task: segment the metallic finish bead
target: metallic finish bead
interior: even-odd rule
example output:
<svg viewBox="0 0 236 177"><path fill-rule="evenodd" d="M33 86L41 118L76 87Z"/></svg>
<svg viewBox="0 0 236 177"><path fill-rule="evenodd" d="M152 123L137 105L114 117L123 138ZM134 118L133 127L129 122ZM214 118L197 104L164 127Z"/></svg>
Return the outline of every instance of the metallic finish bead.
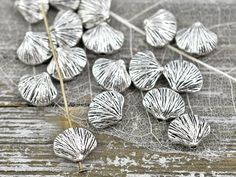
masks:
<svg viewBox="0 0 236 177"><path fill-rule="evenodd" d="M96 26L105 21L109 19L110 14L110 10L111 0L81 0L81 1L78 12L83 22L85 28L88 29Z"/></svg>
<svg viewBox="0 0 236 177"><path fill-rule="evenodd" d="M122 92L128 88L131 84L131 80L126 68L125 64L123 60L118 60L116 61L108 59L100 58L94 63L92 71L94 76L96 80L103 88L107 90L111 90L119 92Z"/></svg>
<svg viewBox="0 0 236 177"><path fill-rule="evenodd" d="M208 123L203 119L199 118L199 116L195 115L187 114L185 114L176 119L171 122L168 129L168 136L171 141L175 143L180 144L191 147L196 147L202 140L205 137L210 134L210 127Z"/></svg>
<svg viewBox="0 0 236 177"><path fill-rule="evenodd" d="M122 47L124 40L124 34L121 32L116 30L106 23L104 22L93 28L85 32L82 38L85 46L86 46L87 49L91 50L96 53L103 54L110 54L118 50Z"/></svg>
<svg viewBox="0 0 236 177"><path fill-rule="evenodd" d="M173 40L176 34L177 28L177 24L175 16L170 12L164 9L160 9L159 11L144 21L144 25L146 33L146 40L149 45L156 47L162 47L164 46Z"/></svg>
<svg viewBox="0 0 236 177"><path fill-rule="evenodd" d="M76 128L71 128L67 129L57 136L54 141L54 152L57 156L70 160L74 162L79 162L84 160L97 146L97 142L95 136L88 130L83 128L79 128L75 127Z"/></svg>
<svg viewBox="0 0 236 177"><path fill-rule="evenodd" d="M92 101L89 108L88 117L89 122L96 128L99 129L108 127L116 124L120 121L122 120L122 111L124 103L124 98L120 93L113 91L105 91L95 97Z"/></svg>
<svg viewBox="0 0 236 177"><path fill-rule="evenodd" d="M62 75L64 80L67 81L73 79L73 78L81 73L86 65L87 61L87 57L85 52L82 48L76 47L72 48L66 47L61 47L56 49L57 53L57 58ZM47 68L47 72L54 78L58 80L59 80L57 71L56 67L56 63L54 59L52 59Z"/></svg>
<svg viewBox="0 0 236 177"><path fill-rule="evenodd" d="M171 61L165 65L163 75L164 73L164 75L168 81L171 88L176 91L179 92L197 92L201 90L203 83L203 78L201 73L197 67L193 64L187 61L183 60L173 60L175 61Z"/></svg>
<svg viewBox="0 0 236 177"><path fill-rule="evenodd" d="M217 40L218 42L217 36L216 34L212 32L204 26L203 25L202 23L198 22L196 23L195 23L189 28L185 28L178 31L175 40L176 38L176 43L178 47L188 53L195 55L202 56L200 55L205 55L213 51L217 46Z"/></svg>
<svg viewBox="0 0 236 177"><path fill-rule="evenodd" d="M16 0L15 2L15 6L22 15L24 16L25 20L29 22L30 23L36 23L42 20L43 20L43 16L40 9L41 5L45 6L44 7L45 12L47 12L49 8L49 0Z"/></svg>
<svg viewBox="0 0 236 177"><path fill-rule="evenodd" d="M57 91L49 75L45 72L40 74L32 76L23 76L20 80L19 84L18 85L18 89L22 97L31 104L35 106L46 106L51 104L57 97Z"/></svg>
<svg viewBox="0 0 236 177"><path fill-rule="evenodd" d="M69 10L67 9L77 10L79 6L80 2L80 0L49 0L51 5L55 7L60 10Z"/></svg>
<svg viewBox="0 0 236 177"><path fill-rule="evenodd" d="M143 52L139 52L133 56L133 57L130 62L129 71L131 78L131 79L135 86L141 90L145 90L144 91L152 89L155 85L158 79L162 74L163 70L163 68L159 62L157 60L154 55L151 51L147 51Z"/></svg>
<svg viewBox="0 0 236 177"><path fill-rule="evenodd" d="M55 19L52 28L51 26L51 30L52 36L57 43L60 47L65 46L73 47L73 46L77 45L77 44L81 38L83 33L83 29L81 20L78 14L72 11L73 10L66 10L68 11L61 10L63 11L59 11Z"/></svg>
<svg viewBox="0 0 236 177"><path fill-rule="evenodd" d="M153 89L146 93L143 100L143 104L147 111L151 113L155 118L163 120L166 120L179 117L181 115L185 112L185 103L181 96L179 94L172 90L167 88L161 88L157 89Z"/></svg>
<svg viewBox="0 0 236 177"><path fill-rule="evenodd" d="M17 55L19 59L20 60L24 63L30 65L38 65L43 63L52 57L52 55L50 49L48 38L46 33L40 32L27 32L23 41L17 51Z"/></svg>

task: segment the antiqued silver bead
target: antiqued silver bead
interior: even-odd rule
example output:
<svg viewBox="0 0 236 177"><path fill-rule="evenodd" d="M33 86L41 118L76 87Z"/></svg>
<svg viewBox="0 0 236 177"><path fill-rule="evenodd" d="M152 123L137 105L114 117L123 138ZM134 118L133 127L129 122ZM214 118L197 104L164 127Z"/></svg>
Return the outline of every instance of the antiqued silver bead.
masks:
<svg viewBox="0 0 236 177"><path fill-rule="evenodd" d="M20 81L18 85L18 89L22 97L31 104L35 106L46 106L51 104L57 97L57 91L49 75L45 72L40 74L32 76L23 76L20 80Z"/></svg>
<svg viewBox="0 0 236 177"><path fill-rule="evenodd" d="M52 36L59 46L67 46L72 47L76 45L78 43L82 36L83 32L82 22L78 14L70 10L64 11L66 10L62 10L60 11L59 11L55 19L52 27L51 28L51 32Z"/></svg>
<svg viewBox="0 0 236 177"><path fill-rule="evenodd" d="M168 129L168 136L171 141L175 143L184 145L190 147L196 147L202 140L205 137L210 134L210 128L209 124L203 119L198 117L200 116L197 115L185 114L176 119L171 122Z"/></svg>
<svg viewBox="0 0 236 177"><path fill-rule="evenodd" d="M119 93L115 91L105 91L95 97L92 101L89 107L88 118L89 121L94 127L99 129L108 127L114 125L115 125L120 121L122 120L122 111L124 103L124 97Z"/></svg>
<svg viewBox="0 0 236 177"><path fill-rule="evenodd" d="M85 46L86 46L87 49L91 50L96 53L103 54L110 54L118 50L122 47L124 40L124 34L121 32L115 29L106 23L102 23L93 28L92 28L85 32L82 38Z"/></svg>
<svg viewBox="0 0 236 177"><path fill-rule="evenodd" d="M164 66L164 71L163 73L167 80L168 80L170 87L174 90L178 92L197 92L201 90L203 83L203 78L201 73L199 69L193 64L187 61L183 60L173 60L175 61L171 61Z"/></svg>
<svg viewBox="0 0 236 177"><path fill-rule="evenodd" d="M52 57L52 55L50 49L48 38L46 33L40 32L27 32L23 41L17 51L17 55L19 59L20 60L24 63L30 65L38 65L43 63Z"/></svg>
<svg viewBox="0 0 236 177"><path fill-rule="evenodd" d="M79 162L84 160L97 146L97 142L95 136L88 130L83 128L79 128L75 127L76 128L69 128L64 131L57 136L54 141L54 152L57 156L70 160L74 162Z"/></svg>
<svg viewBox="0 0 236 177"><path fill-rule="evenodd" d="M180 95L174 91L170 89L166 88L160 88L158 89L154 89L147 92L143 99L143 104L147 111L151 113L155 118L163 120L166 120L179 117L181 115L185 112L185 105L184 101Z"/></svg>
<svg viewBox="0 0 236 177"><path fill-rule="evenodd" d="M155 13L155 14L148 18L144 21L144 25L146 33L146 40L149 45L156 47L162 47L164 46L173 40L176 34L177 28L177 24L175 16L170 12L164 9L160 9L160 10Z"/></svg>
<svg viewBox="0 0 236 177"><path fill-rule="evenodd" d="M109 19L110 14L110 10L111 0L81 0L81 1L78 12L81 17L82 20L85 28L88 29L96 26L105 21Z"/></svg>
<svg viewBox="0 0 236 177"><path fill-rule="evenodd" d="M63 80L67 81L73 79L73 78L81 73L86 65L87 61L87 57L85 52L82 48L76 47L72 48L66 47L60 47L56 49L57 55L57 59L59 64L60 70L62 74L63 78ZM47 68L47 72L54 78L58 80L59 80L57 71L55 59L52 59Z"/></svg>
<svg viewBox="0 0 236 177"><path fill-rule="evenodd" d="M202 23L198 22L196 22L189 28L185 28L178 31L176 35L176 43L178 47L188 53L201 56L201 55L205 55L213 51L217 46L217 40L218 42L217 36L216 34L205 27Z"/></svg>
<svg viewBox="0 0 236 177"><path fill-rule="evenodd" d="M39 21L43 20L43 15L41 11L41 6L43 5L45 13L46 11L46 14L49 8L49 0L16 0L15 2L15 6L22 15L24 16L25 20L29 22L30 23L37 23Z"/></svg>
<svg viewBox="0 0 236 177"><path fill-rule="evenodd" d="M129 71L131 79L135 86L141 90L148 90L152 89L155 85L158 79L162 74L163 70L163 68L159 62L157 60L154 55L151 51L147 51L143 52L139 52L133 56L133 57L130 62Z"/></svg>
<svg viewBox="0 0 236 177"><path fill-rule="evenodd" d="M125 64L123 60L112 60L103 58L99 58L101 59L96 60L93 66L92 71L94 76L96 80L103 88L107 90L111 90L119 92L122 92L128 88L131 84L131 80L126 68Z"/></svg>
<svg viewBox="0 0 236 177"><path fill-rule="evenodd" d="M78 9L80 2L80 0L49 0L51 5L55 7L60 10L65 10L70 9L74 10Z"/></svg>

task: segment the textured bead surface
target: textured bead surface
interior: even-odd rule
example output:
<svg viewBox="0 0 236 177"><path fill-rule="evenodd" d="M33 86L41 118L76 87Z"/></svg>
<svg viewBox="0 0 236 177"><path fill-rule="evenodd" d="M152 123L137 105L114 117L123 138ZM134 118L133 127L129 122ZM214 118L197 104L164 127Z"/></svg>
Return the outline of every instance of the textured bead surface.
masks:
<svg viewBox="0 0 236 177"><path fill-rule="evenodd" d="M94 76L96 80L103 88L107 90L111 90L119 92L123 92L126 89L131 85L131 80L126 68L125 64L123 60L116 60L118 61L107 59L102 58L95 61L97 62L94 63L92 71Z"/></svg>
<svg viewBox="0 0 236 177"><path fill-rule="evenodd" d="M61 47L56 49L57 53L57 57L61 73L62 73L63 78L65 81L73 79L73 78L81 73L86 65L87 61L86 53L85 52L82 48L76 47L72 48L66 47ZM59 80L58 75L56 68L56 63L54 59L52 59L47 68L47 72L54 78L58 80Z"/></svg>
<svg viewBox="0 0 236 177"><path fill-rule="evenodd" d="M63 10L70 9L74 10L78 9L80 2L80 0L49 0L51 5L55 7L60 10L65 9Z"/></svg>
<svg viewBox="0 0 236 177"><path fill-rule="evenodd" d="M109 18L109 14L110 10L111 0L81 0L81 1L78 12L80 15L84 25L84 27L88 29L93 27L105 21Z"/></svg>
<svg viewBox="0 0 236 177"><path fill-rule="evenodd" d="M83 41L86 48L100 54L110 54L118 50L122 47L124 40L124 36L122 32L116 30L106 23L102 23L97 26L86 31L83 36Z"/></svg>
<svg viewBox="0 0 236 177"><path fill-rule="evenodd" d="M27 32L23 41L17 51L17 55L20 60L24 63L30 65L36 65L44 63L46 61L52 57L51 51L50 50L48 38L46 33L40 32Z"/></svg>
<svg viewBox="0 0 236 177"><path fill-rule="evenodd" d="M70 160L74 162L78 162L84 160L97 146L97 142L94 135L88 130L83 128L79 128L75 127L77 128L71 128L67 129L56 137L54 141L54 152L57 156Z"/></svg>
<svg viewBox="0 0 236 177"><path fill-rule="evenodd" d="M154 55L151 51L146 51L144 52L139 52L133 56L133 57L130 62L129 71L131 78L132 81L136 87L142 90L148 90L152 89L155 85L158 79L162 73L163 72L163 68L159 62L157 60Z"/></svg>
<svg viewBox="0 0 236 177"><path fill-rule="evenodd" d="M217 40L217 35L209 30L205 27L204 27L202 23L198 22L196 23L195 23L189 28L185 28L178 31L175 40L176 38L176 43L178 47L188 53L201 56L201 55L205 55L211 52L217 47L217 43L218 39Z"/></svg>
<svg viewBox="0 0 236 177"><path fill-rule="evenodd" d="M180 95L174 91L170 89L166 88L161 88L157 89L153 89L146 93L143 100L143 104L147 111L151 113L154 117L158 119L165 120L173 118L176 118L183 114L185 111L185 105L184 101Z"/></svg>
<svg viewBox="0 0 236 177"><path fill-rule="evenodd" d="M81 20L78 14L70 10L64 11L66 10L61 10L63 11L59 11L55 19L52 28L51 26L51 30L52 36L60 47L63 46L67 46L72 47L76 45L79 41L80 40L83 33L82 21Z"/></svg>
<svg viewBox="0 0 236 177"><path fill-rule="evenodd" d="M56 99L57 95L57 91L51 80L50 76L45 72L40 74L32 76L23 76L20 80L19 84L18 85L18 89L20 93L23 98L24 99L30 103L35 106L46 106L50 104Z"/></svg>
<svg viewBox="0 0 236 177"><path fill-rule="evenodd" d="M202 140L205 137L210 133L210 127L207 122L203 119L199 118L197 115L185 114L176 119L171 122L168 129L168 135L169 139L175 143L180 144L191 147L196 147Z"/></svg>
<svg viewBox="0 0 236 177"><path fill-rule="evenodd" d="M163 73L167 80L168 80L170 87L174 90L178 92L196 92L201 90L203 83L203 78L201 73L197 67L193 64L187 61L183 60L175 60L166 64L164 68L164 72Z"/></svg>
<svg viewBox="0 0 236 177"><path fill-rule="evenodd" d="M108 127L116 124L120 121L122 120L122 111L124 102L124 98L120 93L113 91L105 91L95 97L92 101L89 107L88 119L89 121L94 127L99 129Z"/></svg>
<svg viewBox="0 0 236 177"><path fill-rule="evenodd" d="M49 0L16 0L15 2L15 6L22 15L24 16L25 20L29 22L30 23L37 23L39 21L43 20L43 16L40 9L43 4L43 7L46 14L49 8Z"/></svg>
<svg viewBox="0 0 236 177"><path fill-rule="evenodd" d="M177 23L174 15L170 12L164 9L160 9L159 11L144 21L144 25L146 33L146 39L147 43L155 47L161 47L167 44L174 39L177 29Z"/></svg>

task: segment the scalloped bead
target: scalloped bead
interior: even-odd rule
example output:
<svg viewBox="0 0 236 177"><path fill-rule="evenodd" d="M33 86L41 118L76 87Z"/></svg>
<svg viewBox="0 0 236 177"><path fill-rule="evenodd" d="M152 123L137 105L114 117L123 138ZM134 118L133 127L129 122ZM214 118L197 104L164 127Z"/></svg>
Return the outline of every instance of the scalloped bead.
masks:
<svg viewBox="0 0 236 177"><path fill-rule="evenodd" d="M197 92L201 90L203 83L203 78L201 73L199 69L193 64L187 61L183 60L173 60L175 61L171 61L164 66L164 71L163 73L167 80L168 80L170 87L174 90L178 92Z"/></svg>
<svg viewBox="0 0 236 177"><path fill-rule="evenodd" d="M148 18L144 21L144 25L146 33L146 40L149 45L156 47L162 47L164 46L173 40L176 34L177 28L177 24L175 16L170 12L164 9L160 9L160 10L155 13L155 14Z"/></svg>
<svg viewBox="0 0 236 177"><path fill-rule="evenodd" d="M204 138L210 134L210 127L208 123L203 119L196 115L186 114L183 115L176 119L171 122L168 129L168 136L170 140L174 143L181 144L190 147L196 147L203 139Z"/></svg>
<svg viewBox="0 0 236 177"><path fill-rule="evenodd" d="M175 40L176 38L176 43L179 48L190 54L200 56L205 55L211 52L217 47L217 43L218 39L216 34L205 27L202 23L198 22L196 22L189 28L185 28L178 31Z"/></svg>
<svg viewBox="0 0 236 177"><path fill-rule="evenodd" d="M155 118L163 120L166 120L179 117L181 115L185 112L185 103L181 96L179 94L172 90L167 88L160 88L156 89L153 89L146 93L143 100L143 104L147 111L151 113Z"/></svg>
<svg viewBox="0 0 236 177"><path fill-rule="evenodd" d="M95 136L88 130L83 128L79 128L75 127L76 128L71 128L67 129L61 133L55 138L54 143L54 152L57 156L70 160L74 162L79 162L84 160L97 146L97 142Z"/></svg>
<svg viewBox="0 0 236 177"><path fill-rule="evenodd" d="M120 93L113 91L105 91L95 97L92 101L89 107L88 118L88 120L95 128L100 129L109 127L113 125L115 125L120 121L122 120L122 113L124 102L124 98Z"/></svg>
<svg viewBox="0 0 236 177"><path fill-rule="evenodd" d="M51 104L57 97L57 91L49 75L45 72L40 74L32 76L23 76L20 80L19 84L18 85L18 89L23 99L24 99L34 106L46 106Z"/></svg>
<svg viewBox="0 0 236 177"><path fill-rule="evenodd" d="M116 60L116 61L108 59L103 58L99 58L101 59L96 60L93 66L92 72L96 80L103 88L107 90L111 90L119 92L122 92L128 88L131 84L131 80L126 68L125 64L123 60Z"/></svg>

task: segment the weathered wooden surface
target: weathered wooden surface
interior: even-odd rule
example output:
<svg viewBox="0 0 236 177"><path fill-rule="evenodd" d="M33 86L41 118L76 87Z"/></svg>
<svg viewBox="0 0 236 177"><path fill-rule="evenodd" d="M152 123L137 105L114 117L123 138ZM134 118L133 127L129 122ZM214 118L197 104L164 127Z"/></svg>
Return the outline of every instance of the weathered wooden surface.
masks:
<svg viewBox="0 0 236 177"><path fill-rule="evenodd" d="M37 31L45 31L42 23L30 27L13 7L13 0L8 1L0 0L0 33L0 144L1 148L0 176L97 176L137 176L144 177L161 175L172 176L236 176L236 113L235 102L236 84L199 65L204 77L204 85L202 91L196 94L182 95L187 103L188 110L201 115L209 121L213 129L211 136L195 151L191 151L170 145L166 140L165 132L167 124L155 121L151 116L149 122L141 105L141 93L132 87L124 95L127 100L124 121L113 129L109 129L105 133L112 134L125 140L123 140L104 134L96 132L100 145L84 163L90 166L90 172L78 175L78 165L57 157L53 154L52 143L56 135L66 128L66 122L61 115L61 107L62 101L60 97L55 106L46 108L36 108L28 106L20 97L16 86L21 76L45 71L46 65L35 67L26 66L16 59L16 50L23 38L26 31L30 30ZM219 38L219 47L214 53L201 59L205 62L224 71L236 77L235 69L236 65L236 3L232 0L225 1L217 0L212 2L184 0L163 0L159 1L153 0L113 0L111 9L142 29L142 20L150 15L160 8L167 8L177 16L179 28L188 26L196 21L200 21L217 33ZM88 52L89 64L84 72L76 79L66 85L73 117L78 122L86 126L87 107L92 97L101 91L89 71L97 56ZM131 54L145 49L153 50L155 54L164 64L170 60L180 58L180 56L166 49L155 49L148 47L143 36L132 31L113 19L111 25L123 31L126 37L124 46L120 52L109 57L116 59L123 58L128 64ZM49 17L51 23L56 13L55 9L50 11ZM157 135L163 146L159 146L152 135ZM166 85L163 78L158 85ZM155 152L142 147L147 146ZM165 144L169 149L164 149ZM127 143L127 141L135 144Z"/></svg>

